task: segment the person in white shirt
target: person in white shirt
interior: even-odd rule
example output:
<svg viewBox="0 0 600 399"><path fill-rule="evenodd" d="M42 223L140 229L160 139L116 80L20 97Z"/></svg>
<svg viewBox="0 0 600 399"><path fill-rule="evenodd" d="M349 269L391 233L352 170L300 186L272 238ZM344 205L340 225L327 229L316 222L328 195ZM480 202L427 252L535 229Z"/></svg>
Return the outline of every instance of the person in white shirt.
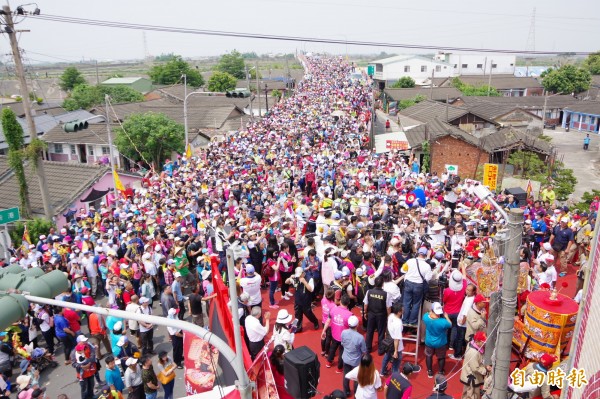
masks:
<svg viewBox="0 0 600 399"><path fill-rule="evenodd" d="M376 369L371 353L367 353L362 356L360 365L345 375L348 380L354 380L358 382L358 387L355 394L355 399L377 399L377 392L382 388L382 383L380 375ZM361 375L361 379L358 378L359 374Z"/></svg>
<svg viewBox="0 0 600 399"><path fill-rule="evenodd" d="M239 283L243 291L250 296L249 302L249 306L262 306L262 299L260 285L261 287L262 277L255 273L255 269L253 265L247 264L245 267L246 276L240 279Z"/></svg>
<svg viewBox="0 0 600 399"><path fill-rule="evenodd" d="M558 274L555 267L555 259L553 255L549 254L545 257L545 261L547 266L546 273L550 281L549 283L553 289L554 287L555 289L557 280Z"/></svg>
<svg viewBox="0 0 600 399"><path fill-rule="evenodd" d="M422 302L427 284L432 278L432 271L430 265L426 262L425 258L428 252L427 248L422 247L418 249L418 257L410 259L401 267L406 270L404 275L405 286L403 300L403 322L404 326L416 326L417 324Z"/></svg>
<svg viewBox="0 0 600 399"><path fill-rule="evenodd" d="M275 325L273 331L273 343L274 347L281 344L284 348L284 352L286 353L293 349L293 345L295 336L295 330L289 325L293 318L291 314L285 309L281 309L278 313Z"/></svg>
<svg viewBox="0 0 600 399"><path fill-rule="evenodd" d="M403 347L402 333L403 329L401 315L402 317L402 305L399 301L392 305L391 312L388 317L387 328L390 336L394 341L394 346L392 350L385 353L382 363L381 375L385 376L389 374L387 367L388 363L392 362L392 373L399 372L399 365L401 364Z"/></svg>
<svg viewBox="0 0 600 399"><path fill-rule="evenodd" d="M155 354L154 352L153 331L154 325L151 323L139 321L140 336L142 345L141 350L143 355L148 354ZM152 315L152 309L149 305L150 300L146 297L142 297L139 301L141 306L138 312L147 315Z"/></svg>
<svg viewBox="0 0 600 399"><path fill-rule="evenodd" d="M81 260L81 264L83 267L89 283L91 288L91 294L95 299L98 283L98 271L97 266L94 262L94 258L91 255L90 251L86 250L87 251L83 251L83 257Z"/></svg>
<svg viewBox="0 0 600 399"><path fill-rule="evenodd" d="M465 291L465 298L463 302L457 318L457 322L458 330L457 334L463 334L463 336L466 336L466 323L468 310L472 308L474 301L476 293L476 287L472 284L468 284ZM464 345L460 353L456 353L449 355L449 358L456 360L462 358L464 351ZM467 342L464 339L463 342Z"/></svg>
<svg viewBox="0 0 600 399"><path fill-rule="evenodd" d="M265 315L266 321L264 326L261 324L260 319L262 312L261 308L258 306L254 306L251 310L251 315L247 316L245 320L245 330L248 336L249 342L248 348L253 361L263 348L265 345L264 339L269 330L269 324L270 312L266 312Z"/></svg>

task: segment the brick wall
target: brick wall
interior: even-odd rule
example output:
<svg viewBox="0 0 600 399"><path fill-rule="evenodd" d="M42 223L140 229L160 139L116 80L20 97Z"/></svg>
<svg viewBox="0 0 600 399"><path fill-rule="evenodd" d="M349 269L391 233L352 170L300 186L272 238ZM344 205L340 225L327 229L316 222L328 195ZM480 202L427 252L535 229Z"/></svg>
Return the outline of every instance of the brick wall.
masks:
<svg viewBox="0 0 600 399"><path fill-rule="evenodd" d="M463 178L473 178L477 169L477 165L488 162L488 154L484 151L466 142L450 136L446 136L431 141L431 153L432 171L439 175L445 171L445 165L458 165L458 174Z"/></svg>

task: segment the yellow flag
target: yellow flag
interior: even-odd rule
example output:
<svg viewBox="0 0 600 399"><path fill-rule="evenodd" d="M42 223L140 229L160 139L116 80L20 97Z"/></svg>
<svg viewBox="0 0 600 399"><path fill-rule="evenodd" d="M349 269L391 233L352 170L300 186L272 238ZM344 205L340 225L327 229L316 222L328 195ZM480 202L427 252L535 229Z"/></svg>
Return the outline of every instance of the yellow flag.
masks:
<svg viewBox="0 0 600 399"><path fill-rule="evenodd" d="M123 191L125 191L125 189L122 183L116 170L115 168L113 171L113 176L115 187L115 189L122 192Z"/></svg>
<svg viewBox="0 0 600 399"><path fill-rule="evenodd" d="M193 154L192 155L192 150L191 145L189 142L186 149L186 154L185 154L187 159L189 160L191 159Z"/></svg>

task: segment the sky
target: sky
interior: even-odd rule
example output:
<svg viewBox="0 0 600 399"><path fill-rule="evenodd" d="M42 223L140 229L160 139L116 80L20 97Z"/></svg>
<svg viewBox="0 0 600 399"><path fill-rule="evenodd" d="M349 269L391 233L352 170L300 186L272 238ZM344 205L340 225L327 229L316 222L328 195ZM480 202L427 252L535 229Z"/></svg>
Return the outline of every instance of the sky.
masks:
<svg viewBox="0 0 600 399"><path fill-rule="evenodd" d="M145 0L37 0L42 15L186 28L305 37L314 37L344 41L360 41L482 48L524 50L529 49L563 52L600 50L600 0L503 0L499 1L463 0L455 2L432 0L407 1L327 0L294 1L290 0L183 0L167 1ZM216 56L235 49L242 52L271 53L288 53L302 50L338 54L416 53L433 51L406 50L394 48L279 41L145 31L145 47L143 31L64 23L26 17L17 19L19 29L31 30L20 34L19 43L29 62L50 61L75 61L95 59L102 61L142 58L147 53L154 56L170 52L188 57ZM0 53L5 59L10 51L7 36L0 37ZM530 37L531 19L535 7L535 42ZM9 5L14 8L21 4L12 0ZM32 12L35 5L24 7Z"/></svg>

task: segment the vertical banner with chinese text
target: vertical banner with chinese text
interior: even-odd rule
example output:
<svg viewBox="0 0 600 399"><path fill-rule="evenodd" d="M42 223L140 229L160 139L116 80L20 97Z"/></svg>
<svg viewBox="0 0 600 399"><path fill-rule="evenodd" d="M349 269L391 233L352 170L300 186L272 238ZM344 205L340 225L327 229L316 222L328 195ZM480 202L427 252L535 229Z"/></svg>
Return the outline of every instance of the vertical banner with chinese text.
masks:
<svg viewBox="0 0 600 399"><path fill-rule="evenodd" d="M486 163L483 170L483 185L488 186L491 191L495 191L497 188L498 169L498 165L494 164Z"/></svg>

